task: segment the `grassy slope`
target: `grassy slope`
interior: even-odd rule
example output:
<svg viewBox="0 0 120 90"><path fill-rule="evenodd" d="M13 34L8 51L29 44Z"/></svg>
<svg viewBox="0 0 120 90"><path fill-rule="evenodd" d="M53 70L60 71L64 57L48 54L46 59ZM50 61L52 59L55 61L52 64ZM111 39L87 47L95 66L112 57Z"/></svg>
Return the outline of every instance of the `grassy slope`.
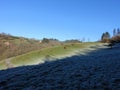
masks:
<svg viewBox="0 0 120 90"><path fill-rule="evenodd" d="M61 57L66 55L70 55L68 54L75 52L73 51L79 50L85 48L89 46L99 44L97 43L77 43L79 44L70 45L72 44L68 44L64 45L68 48L64 49L64 46L58 46L50 48L46 48L41 50L34 51L29 53L18 56L12 59L11 60L12 64L16 67L16 66L29 65L41 63L43 60L44 62L46 58L47 59L52 58L52 59ZM1 66L2 65L0 68L5 68L5 65L3 65L2 66L3 62L0 62Z"/></svg>
<svg viewBox="0 0 120 90"><path fill-rule="evenodd" d="M41 43L41 40L29 39L30 38L21 37L17 37L6 34L1 34L0 32L0 61L8 58L14 57L20 55L25 54L29 52L38 50L44 48L48 47L57 46L62 44L63 43L58 40L54 39L46 39L49 41L47 42L43 39Z"/></svg>
<svg viewBox="0 0 120 90"><path fill-rule="evenodd" d="M0 61L0 69L8 68L6 66L6 65L5 61Z"/></svg>

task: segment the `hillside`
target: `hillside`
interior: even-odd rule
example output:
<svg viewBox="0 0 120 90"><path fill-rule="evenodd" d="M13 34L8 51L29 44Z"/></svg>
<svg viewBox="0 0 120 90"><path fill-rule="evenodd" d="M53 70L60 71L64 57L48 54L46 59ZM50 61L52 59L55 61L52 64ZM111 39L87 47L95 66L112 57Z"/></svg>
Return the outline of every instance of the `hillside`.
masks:
<svg viewBox="0 0 120 90"><path fill-rule="evenodd" d="M1 70L0 73L0 90L120 90L120 55L119 57L120 52L120 48L118 47L111 49L105 46L100 46L102 45L98 46L92 46L93 50L83 55L84 54L77 53L77 55L70 57L66 58L51 62L46 62L42 64L38 65L28 66L19 67L11 69L5 70Z"/></svg>
<svg viewBox="0 0 120 90"><path fill-rule="evenodd" d="M47 61L51 61L62 58L68 57L73 55L77 53L78 52L83 51L85 50L83 49L86 49L85 52L89 52L89 47L100 45L100 43L73 43L75 44L71 43L73 44L69 43L64 43L64 45L61 45L49 47L40 49L33 51L20 55L10 58L4 59L6 60L1 60L0 63L0 69L5 69L15 67L27 65L32 65L46 62ZM80 52L82 53L84 52Z"/></svg>
<svg viewBox="0 0 120 90"><path fill-rule="evenodd" d="M41 40L31 39L23 37L14 36L4 33L0 33L0 70L3 69L5 69L15 67L26 65L30 65L42 63L46 61L46 59L55 59L59 58L64 57L67 55L70 55L71 52L76 51L76 50L84 47L87 46L88 43L84 44L77 40L67 40L70 42L62 42L56 39L50 39L44 38ZM89 43L89 45L91 44L93 43Z"/></svg>
<svg viewBox="0 0 120 90"><path fill-rule="evenodd" d="M0 35L0 60L6 59L12 57L19 55L25 54L26 53L32 51L38 50L43 48L57 46L55 45L60 45L61 43L62 42L52 39L50 39L49 42L44 42L44 40L38 40L32 39L21 37L13 36L8 34L2 33Z"/></svg>

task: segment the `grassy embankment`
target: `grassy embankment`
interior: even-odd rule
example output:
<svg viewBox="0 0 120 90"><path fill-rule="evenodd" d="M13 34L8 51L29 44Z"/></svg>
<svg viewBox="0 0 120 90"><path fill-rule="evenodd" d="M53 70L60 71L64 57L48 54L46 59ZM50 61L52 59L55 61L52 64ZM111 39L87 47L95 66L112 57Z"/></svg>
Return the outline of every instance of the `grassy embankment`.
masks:
<svg viewBox="0 0 120 90"><path fill-rule="evenodd" d="M3 61L0 61L0 71L2 69L6 69L7 67L5 61L1 60Z"/></svg>
<svg viewBox="0 0 120 90"><path fill-rule="evenodd" d="M81 49L87 48L87 47L99 44L100 43L79 43L75 44L68 44L61 46L56 46L51 48L47 48L31 52L29 52L29 53L17 56L11 59L11 62L15 67L20 66L27 65L38 64L43 62L47 60L53 60L59 58L60 58L71 55L73 52ZM5 61L1 61L0 64L0 69L6 68Z"/></svg>

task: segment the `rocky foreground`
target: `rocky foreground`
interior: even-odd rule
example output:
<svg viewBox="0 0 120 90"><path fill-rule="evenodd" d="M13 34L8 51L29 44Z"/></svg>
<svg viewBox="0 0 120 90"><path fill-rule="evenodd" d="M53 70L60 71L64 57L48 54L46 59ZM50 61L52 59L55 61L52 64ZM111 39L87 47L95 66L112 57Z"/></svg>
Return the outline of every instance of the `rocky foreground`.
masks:
<svg viewBox="0 0 120 90"><path fill-rule="evenodd" d="M94 50L90 52L85 55L77 55L60 60L55 61L51 62L47 62L43 64L31 66L26 66L14 68L13 69L3 70L0 71L0 90L120 90L120 49L119 47L115 47L112 49L110 49L106 47L102 48L100 48L96 50Z"/></svg>

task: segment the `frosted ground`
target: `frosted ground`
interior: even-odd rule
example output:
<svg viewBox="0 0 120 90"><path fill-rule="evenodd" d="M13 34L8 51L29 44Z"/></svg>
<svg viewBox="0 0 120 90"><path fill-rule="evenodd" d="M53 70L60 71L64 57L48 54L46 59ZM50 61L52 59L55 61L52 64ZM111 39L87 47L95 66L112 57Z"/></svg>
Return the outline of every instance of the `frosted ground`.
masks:
<svg viewBox="0 0 120 90"><path fill-rule="evenodd" d="M5 70L1 70L0 73L0 90L120 90L120 46L118 45L112 49L109 48L103 45L98 45L100 46L93 46L88 49L81 52L76 52L76 55L59 60L54 61L50 62L51 61L47 61L44 63L39 65L27 66L19 67L11 69Z"/></svg>

